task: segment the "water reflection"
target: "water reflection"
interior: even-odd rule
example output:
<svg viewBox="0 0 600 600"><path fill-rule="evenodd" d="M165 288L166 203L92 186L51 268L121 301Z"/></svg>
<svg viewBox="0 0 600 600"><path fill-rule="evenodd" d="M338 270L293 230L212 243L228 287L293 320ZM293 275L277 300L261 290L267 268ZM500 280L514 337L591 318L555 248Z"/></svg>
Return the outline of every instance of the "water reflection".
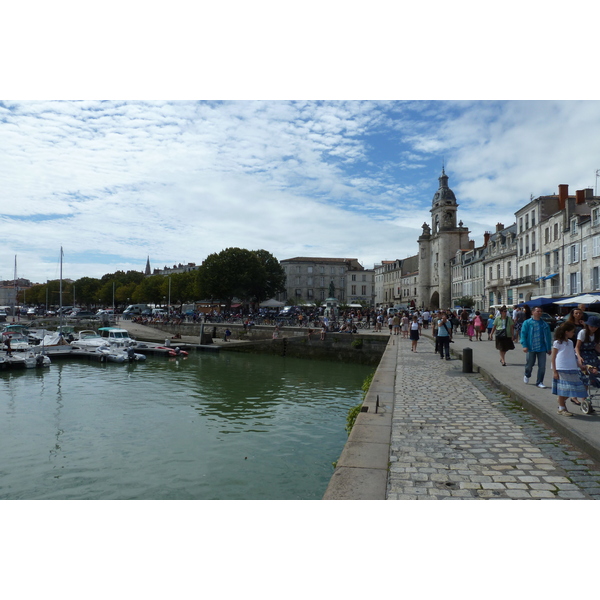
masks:
<svg viewBox="0 0 600 600"><path fill-rule="evenodd" d="M198 354L172 361L149 357L146 362L123 365L93 363L55 362L49 370L30 372L6 372L0 376L0 454L3 458L0 498L320 498L331 475L331 462L337 459L347 436L344 431L346 411L360 399L360 385L372 368L270 356Z"/></svg>

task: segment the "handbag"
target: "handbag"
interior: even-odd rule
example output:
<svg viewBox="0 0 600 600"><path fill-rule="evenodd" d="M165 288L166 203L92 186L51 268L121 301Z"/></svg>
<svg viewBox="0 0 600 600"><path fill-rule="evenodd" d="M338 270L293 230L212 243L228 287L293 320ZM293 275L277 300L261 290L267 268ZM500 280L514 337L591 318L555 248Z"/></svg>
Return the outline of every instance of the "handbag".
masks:
<svg viewBox="0 0 600 600"><path fill-rule="evenodd" d="M505 338L507 337L506 330L507 329L500 329L496 331L496 338Z"/></svg>

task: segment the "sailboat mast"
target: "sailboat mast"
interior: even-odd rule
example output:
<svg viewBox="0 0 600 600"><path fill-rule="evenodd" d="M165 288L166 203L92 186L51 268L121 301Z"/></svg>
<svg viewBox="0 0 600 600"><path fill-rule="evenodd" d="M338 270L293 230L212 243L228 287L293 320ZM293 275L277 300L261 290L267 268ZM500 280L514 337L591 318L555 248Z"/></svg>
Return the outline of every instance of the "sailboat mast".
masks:
<svg viewBox="0 0 600 600"><path fill-rule="evenodd" d="M63 267L63 249L61 245L60 254L60 271L59 294L59 324L61 332L62 330L62 323L63 315L62 310L63 304L62 295Z"/></svg>

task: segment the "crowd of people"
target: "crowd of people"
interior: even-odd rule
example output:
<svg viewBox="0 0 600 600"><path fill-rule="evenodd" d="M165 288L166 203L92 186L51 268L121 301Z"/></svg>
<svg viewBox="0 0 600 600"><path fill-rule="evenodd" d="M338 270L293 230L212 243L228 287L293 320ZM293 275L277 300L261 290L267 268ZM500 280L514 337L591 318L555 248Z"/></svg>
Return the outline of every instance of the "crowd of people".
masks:
<svg viewBox="0 0 600 600"><path fill-rule="evenodd" d="M461 310L442 310L432 313L428 310L402 314L388 319L390 334L411 338L411 351L417 352L417 345L422 329L431 326L435 345L435 352L440 355L440 359L450 360L449 348L454 336L460 333L471 341L482 341L487 334L487 340L494 341L499 354L501 366L506 367L506 353L516 348L515 343L520 343L525 354L524 383L528 385L533 378L536 363L535 384L539 389L548 389L544 382L548 355L550 356L552 373L552 392L558 398L558 414L565 417L573 416L567 407L567 401L579 406L582 399L590 395L590 386L599 374L600 366L600 315L586 315L585 306L574 307L552 333L549 325L542 317L543 311L540 306L531 308L527 306L510 311L505 305L492 312Z"/></svg>

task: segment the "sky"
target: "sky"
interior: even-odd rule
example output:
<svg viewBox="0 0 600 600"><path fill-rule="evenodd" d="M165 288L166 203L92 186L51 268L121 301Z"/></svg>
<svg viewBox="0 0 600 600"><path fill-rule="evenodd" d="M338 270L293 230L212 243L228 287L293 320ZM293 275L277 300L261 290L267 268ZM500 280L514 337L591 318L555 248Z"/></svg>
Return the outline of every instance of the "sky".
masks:
<svg viewBox="0 0 600 600"><path fill-rule="evenodd" d="M539 43L526 34L530 22L543 29L576 27L583 14L540 13L520 5L519 19L493 12L494 23L514 41L509 45L490 44L491 29L472 26L487 15L479 3L463 2L448 16L446 3L433 2L422 8L399 9L394 3L374 2L371 12L347 10L352 4L306 2L304 11L273 11L279 3L259 2L251 9L244 3L190 13L188 3L175 1L167 16L156 3L107 3L103 13L93 12L93 27L73 28L73 2L42 3L24 31L5 27L0 48L10 59L0 63L0 279L12 279L17 256L17 275L38 283L59 277L60 247L64 253L64 278L97 277L119 270L144 270L148 256L153 268L202 262L208 255L232 246L269 251L280 260L300 256L357 258L365 268L415 254L422 224L429 221L431 203L443 165L459 204L459 216L479 246L485 231L514 221L514 212L532 197L556 192L558 184L567 183L571 191L596 184L596 172L600 167L600 104L580 78L595 79L586 60L567 61L564 48L549 45L531 68L521 52L539 53ZM28 7L8 7L4 23L18 23L29 17ZM594 46L585 36L577 43L577 53ZM57 19L58 5L70 9L69 18ZM121 9L117 22L109 8ZM319 20L310 11L319 7Z"/></svg>
<svg viewBox="0 0 600 600"><path fill-rule="evenodd" d="M143 270L149 255L152 268L202 262L207 255L233 246L268 250L280 260L297 256L357 257L366 269L381 261L415 255L422 224L430 221L431 203L443 165L459 204L459 216L480 246L485 231L514 222L514 212L535 196L556 193L558 184L568 183L571 191L595 186L600 162L600 101L310 101L276 100L191 101L38 100L0 102L0 187L2 198L0 225L3 234L1 279L12 279L16 254L18 275L39 282L56 278L61 246L64 252L63 276L75 279L84 276L98 277L117 270Z"/></svg>

